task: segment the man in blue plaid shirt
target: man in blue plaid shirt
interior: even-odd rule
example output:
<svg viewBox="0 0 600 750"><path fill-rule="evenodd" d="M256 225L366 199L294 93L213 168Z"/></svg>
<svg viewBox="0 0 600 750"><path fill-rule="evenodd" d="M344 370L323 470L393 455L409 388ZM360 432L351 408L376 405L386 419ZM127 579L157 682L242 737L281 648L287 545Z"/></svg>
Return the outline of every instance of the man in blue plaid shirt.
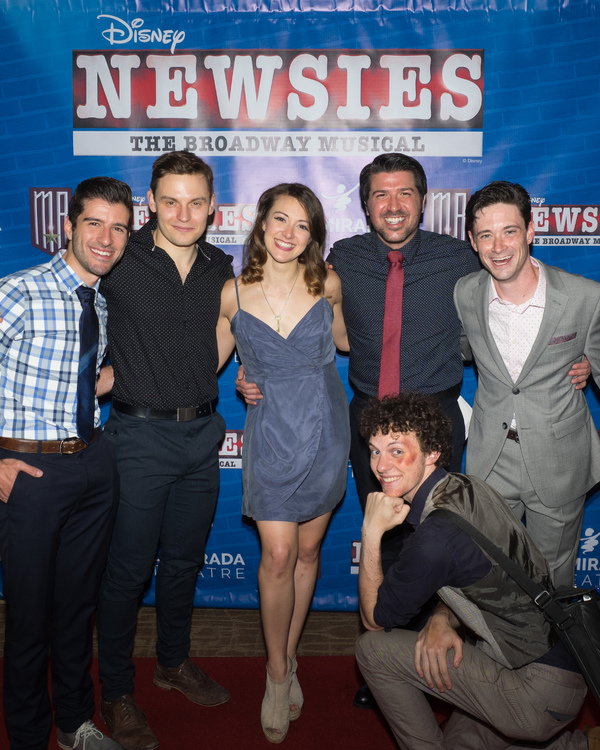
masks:
<svg viewBox="0 0 600 750"><path fill-rule="evenodd" d="M4 593L7 603L4 673L4 706L11 750L46 750L52 725L52 708L47 686L48 653L51 653L52 691L59 746L68 750L117 750L121 747L98 731L91 720L94 711L93 684L87 667L91 658L92 620L118 502L118 477L112 445L101 437L99 408L95 396L94 356L98 373L106 346L106 303L97 292L100 277L109 272L122 256L128 239L132 214L131 189L113 178L99 177L83 181L73 193L64 225L69 247L45 263L0 280L0 505L0 554L4 569ZM80 376L80 355L89 353L80 342L80 320L92 320L85 332L92 331L91 363L86 389ZM89 407L82 420L81 404L87 401Z"/></svg>

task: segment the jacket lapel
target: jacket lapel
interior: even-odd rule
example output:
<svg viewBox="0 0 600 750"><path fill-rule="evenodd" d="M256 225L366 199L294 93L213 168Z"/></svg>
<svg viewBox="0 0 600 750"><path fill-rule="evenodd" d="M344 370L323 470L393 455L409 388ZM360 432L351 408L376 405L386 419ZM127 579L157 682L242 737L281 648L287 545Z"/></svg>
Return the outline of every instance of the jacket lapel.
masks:
<svg viewBox="0 0 600 750"><path fill-rule="evenodd" d="M558 325L563 317L568 301L568 296L560 291L564 286L560 279L553 269L544 265L538 260L537 262L542 266L546 277L546 296L544 312L538 334L517 381L519 383L524 380L545 351Z"/></svg>
<svg viewBox="0 0 600 750"><path fill-rule="evenodd" d="M513 382L508 371L491 332L489 325L489 292L490 274L484 270L481 274L478 284L473 293L473 298L476 312L476 316L482 337L487 346L489 353L500 374L511 386Z"/></svg>

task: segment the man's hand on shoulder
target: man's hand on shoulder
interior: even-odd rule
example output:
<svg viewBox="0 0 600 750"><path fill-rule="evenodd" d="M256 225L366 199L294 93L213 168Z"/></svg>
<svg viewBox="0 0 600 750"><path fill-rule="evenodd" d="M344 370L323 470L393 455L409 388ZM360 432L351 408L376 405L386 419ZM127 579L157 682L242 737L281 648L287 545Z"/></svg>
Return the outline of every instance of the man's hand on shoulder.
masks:
<svg viewBox="0 0 600 750"><path fill-rule="evenodd" d="M584 389L591 374L591 366L588 359L584 356L583 360L574 364L568 374L571 378L571 382L575 387L576 390Z"/></svg>
<svg viewBox="0 0 600 750"><path fill-rule="evenodd" d="M101 368L97 382L96 395L97 397L101 397L111 392L114 384L114 369L110 364Z"/></svg>
<svg viewBox="0 0 600 750"><path fill-rule="evenodd" d="M236 383L236 389L242 396L247 404L252 405L256 405L257 401L263 398L261 391L255 383L250 383L246 381L243 365L239 365L238 371L235 383Z"/></svg>
<svg viewBox="0 0 600 750"><path fill-rule="evenodd" d="M18 474L21 471L28 474L33 477L38 478L43 476L43 472L39 469L24 462L18 459L5 459L0 461L0 501L6 503L11 493Z"/></svg>
<svg viewBox="0 0 600 750"><path fill-rule="evenodd" d="M436 610L418 636L415 646L414 664L418 675L425 680L429 688L433 689L435 687L442 693L447 689L452 689L452 684L448 666L447 652L454 649L453 665L456 670L462 661L463 653L462 649L463 643L455 629L458 622L450 609L440 602Z"/></svg>

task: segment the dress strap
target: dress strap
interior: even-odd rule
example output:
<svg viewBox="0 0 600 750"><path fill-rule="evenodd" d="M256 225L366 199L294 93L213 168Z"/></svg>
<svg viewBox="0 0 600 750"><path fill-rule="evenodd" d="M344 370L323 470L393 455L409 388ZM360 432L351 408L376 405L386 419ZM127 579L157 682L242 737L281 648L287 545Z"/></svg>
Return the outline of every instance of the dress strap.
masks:
<svg viewBox="0 0 600 750"><path fill-rule="evenodd" d="M237 302L238 306L238 310L241 310L241 307L239 298L238 281L238 277L235 277L235 287Z"/></svg>

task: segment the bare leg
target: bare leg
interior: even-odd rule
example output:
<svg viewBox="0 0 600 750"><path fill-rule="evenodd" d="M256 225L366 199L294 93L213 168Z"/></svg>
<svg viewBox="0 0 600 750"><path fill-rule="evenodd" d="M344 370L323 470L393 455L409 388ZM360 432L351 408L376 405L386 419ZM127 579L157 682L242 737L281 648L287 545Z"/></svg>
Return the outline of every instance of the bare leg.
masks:
<svg viewBox="0 0 600 750"><path fill-rule="evenodd" d="M287 648L287 655L291 658L295 657L302 630L311 604L317 577L320 550L322 541L331 517L330 512L316 518L298 525L298 553L294 576L295 593L293 614L290 626Z"/></svg>
<svg viewBox="0 0 600 750"><path fill-rule="evenodd" d="M258 580L262 626L267 650L267 669L274 682L283 682L287 673L287 645L294 607L294 574L298 553L298 524L290 522L268 521L259 521L257 524L261 542L261 558L258 571Z"/></svg>
<svg viewBox="0 0 600 750"><path fill-rule="evenodd" d="M297 668L296 653L299 641L311 603L314 592L319 563L319 557L322 540L331 517L331 512L299 525L299 548L294 577L295 585L295 603L289 635L287 653L292 665L292 678L290 690L290 721L298 719L304 702L303 694L296 673Z"/></svg>
<svg viewBox="0 0 600 750"><path fill-rule="evenodd" d="M329 513L300 524L290 522L262 521L257 522L262 551L258 574L262 625L267 649L268 671L274 681L280 682L285 678L287 671L287 657L293 658L312 599L318 568L320 546L331 516Z"/></svg>
<svg viewBox="0 0 600 750"><path fill-rule="evenodd" d="M298 524L290 522L262 521L257 523L261 544L261 559L258 572L261 617L267 652L267 685L261 708L261 723L265 736L270 742L279 743L286 737L290 720L289 698L292 674L289 669L287 657L287 643L294 606L294 572L298 551Z"/></svg>

